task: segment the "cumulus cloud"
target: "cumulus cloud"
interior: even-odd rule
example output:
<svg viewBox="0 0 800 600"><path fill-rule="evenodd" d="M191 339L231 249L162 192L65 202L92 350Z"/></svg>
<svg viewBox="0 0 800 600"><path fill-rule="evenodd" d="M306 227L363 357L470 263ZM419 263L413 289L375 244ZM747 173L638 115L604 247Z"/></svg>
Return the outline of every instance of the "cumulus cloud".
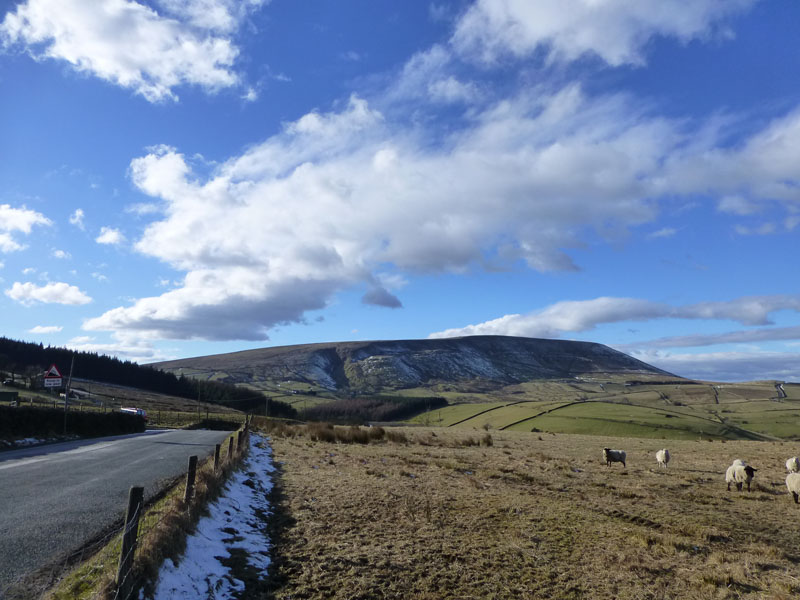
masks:
<svg viewBox="0 0 800 600"><path fill-rule="evenodd" d="M61 260L65 260L71 258L71 255L67 252L63 250L59 249L55 249L51 252L53 257Z"/></svg>
<svg viewBox="0 0 800 600"><path fill-rule="evenodd" d="M240 78L233 68L239 51L230 37L246 13L260 5L261 1L237 2L230 0L158 0L160 13L147 5L131 0L97 0L91 3L80 0L27 0L8 13L0 26L0 39L6 47L21 45L37 60L52 59L67 61L74 69L132 90L152 102L178 98L172 89L184 84L198 85L211 92L227 87L239 85Z"/></svg>
<svg viewBox="0 0 800 600"><path fill-rule="evenodd" d="M715 34L730 35L724 24L727 18L745 10L754 4L755 0L641 0L634 2L622 0L493 0L477 0L458 21L452 40L453 46L462 54L476 57L484 61L493 61L504 55L526 57L541 49L551 62L570 62L588 54L595 55L612 66L645 64L643 49L653 36L675 37L683 43Z"/></svg>
<svg viewBox="0 0 800 600"><path fill-rule="evenodd" d="M36 326L28 330L29 333L40 334L44 334L57 333L63 330L63 326Z"/></svg>
<svg viewBox="0 0 800 600"><path fill-rule="evenodd" d="M95 240L97 243L107 245L119 245L124 243L127 240L120 230L109 227L102 227L99 235Z"/></svg>
<svg viewBox="0 0 800 600"><path fill-rule="evenodd" d="M800 294L744 297L724 302L709 302L678 306L631 298L602 297L590 300L558 302L539 311L524 315L512 314L481 323L429 334L430 339L474 335L509 335L527 337L557 338L566 333L591 331L600 324L633 321L646 321L654 319L686 319L729 320L752 326L771 324L770 314L782 310L800 311Z"/></svg>
<svg viewBox="0 0 800 600"><path fill-rule="evenodd" d="M565 249L578 246L585 230L614 240L629 227L650 221L656 214L650 178L667 150L682 139L669 122L644 116L622 96L588 100L577 85L553 93L537 90L498 102L473 115L470 126L432 147L427 138L385 118L366 101L354 96L343 109L328 113L312 112L285 126L283 131L220 165L205 179L194 173L187 159L174 148L161 145L130 164L131 181L143 192L163 202L163 218L152 221L134 247L188 274L181 288L113 310L85 324L92 329L154 330L170 337L192 337L264 339L266 330L278 323L300 319L305 311L324 307L334 293L359 282L376 282L376 272L389 266L398 272L457 272L485 262L487 254L506 264L519 260L540 271L577 269ZM377 304L400 304L384 295ZM206 291L207 284L217 288L212 295Z"/></svg>
<svg viewBox="0 0 800 600"><path fill-rule="evenodd" d="M10 298L26 306L38 303L50 303L68 305L81 305L89 303L93 300L77 287L61 282L54 282L41 286L28 282L24 283L15 282L10 289L5 290L5 294Z"/></svg>
<svg viewBox="0 0 800 600"><path fill-rule="evenodd" d="M28 209L24 206L20 208L15 208L8 204L0 204L0 252L9 253L23 249L25 246L16 240L15 234L21 233L26 235L31 233L33 227L38 225L45 226L50 226L52 222L42 214L32 210Z"/></svg>

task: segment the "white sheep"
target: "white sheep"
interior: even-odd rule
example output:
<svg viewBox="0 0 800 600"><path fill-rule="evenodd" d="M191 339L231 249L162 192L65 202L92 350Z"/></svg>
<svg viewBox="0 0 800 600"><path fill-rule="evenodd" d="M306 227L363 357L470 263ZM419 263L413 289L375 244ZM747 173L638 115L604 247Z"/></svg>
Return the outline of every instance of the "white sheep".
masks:
<svg viewBox="0 0 800 600"><path fill-rule="evenodd" d="M603 448L603 459L609 467L613 462L621 462L625 468L626 466L626 452L622 450L614 450L607 448Z"/></svg>
<svg viewBox="0 0 800 600"><path fill-rule="evenodd" d="M786 484L789 491L792 495L795 503L798 503L800 500L800 473L796 472L791 472L786 478Z"/></svg>
<svg viewBox="0 0 800 600"><path fill-rule="evenodd" d="M795 473L800 472L800 457L791 457L786 462L786 467L787 471L791 473Z"/></svg>
<svg viewBox="0 0 800 600"><path fill-rule="evenodd" d="M656 458L659 466L666 468L668 463L670 460L670 454L668 449L660 449L656 454Z"/></svg>
<svg viewBox="0 0 800 600"><path fill-rule="evenodd" d="M729 492L731 483L735 483L737 491L741 491L744 483L747 483L747 492L751 491L751 487L750 484L757 469L750 466L743 466L740 464L734 464L727 468L726 475L727 489Z"/></svg>

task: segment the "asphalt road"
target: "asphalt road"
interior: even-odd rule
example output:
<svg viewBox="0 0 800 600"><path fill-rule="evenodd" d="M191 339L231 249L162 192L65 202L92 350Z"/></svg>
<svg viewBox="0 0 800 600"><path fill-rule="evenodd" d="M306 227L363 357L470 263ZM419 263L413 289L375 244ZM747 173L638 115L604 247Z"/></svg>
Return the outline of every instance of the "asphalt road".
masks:
<svg viewBox="0 0 800 600"><path fill-rule="evenodd" d="M203 457L213 453L215 444L222 442L229 432L175 430L62 443L0 453L0 599L10 583L21 577L58 560L103 532L124 515L129 488L135 485L144 486L146 499L158 491L160 481L186 473L188 457L194 454Z"/></svg>

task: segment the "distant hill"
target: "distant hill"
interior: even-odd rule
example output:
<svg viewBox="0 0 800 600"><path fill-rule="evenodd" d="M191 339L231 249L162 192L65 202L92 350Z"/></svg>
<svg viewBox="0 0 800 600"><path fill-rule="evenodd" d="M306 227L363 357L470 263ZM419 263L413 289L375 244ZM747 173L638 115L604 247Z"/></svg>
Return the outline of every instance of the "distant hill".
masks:
<svg viewBox="0 0 800 600"><path fill-rule="evenodd" d="M536 380L566 379L585 376L622 375L633 379L675 376L599 343L501 336L470 336L442 339L326 343L275 347L155 363L152 366L175 374L259 387L266 383L295 382L337 393L370 393L443 384L477 386L489 389Z"/></svg>

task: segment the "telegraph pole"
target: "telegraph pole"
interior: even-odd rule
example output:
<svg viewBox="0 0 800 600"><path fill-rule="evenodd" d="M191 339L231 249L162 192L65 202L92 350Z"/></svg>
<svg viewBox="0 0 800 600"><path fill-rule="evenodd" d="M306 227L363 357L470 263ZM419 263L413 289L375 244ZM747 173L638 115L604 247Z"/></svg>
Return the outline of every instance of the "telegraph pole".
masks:
<svg viewBox="0 0 800 600"><path fill-rule="evenodd" d="M65 392L64 415L64 436L67 432L67 415L71 382L73 372L75 357L74 352L72 357L70 370L66 387Z"/></svg>

